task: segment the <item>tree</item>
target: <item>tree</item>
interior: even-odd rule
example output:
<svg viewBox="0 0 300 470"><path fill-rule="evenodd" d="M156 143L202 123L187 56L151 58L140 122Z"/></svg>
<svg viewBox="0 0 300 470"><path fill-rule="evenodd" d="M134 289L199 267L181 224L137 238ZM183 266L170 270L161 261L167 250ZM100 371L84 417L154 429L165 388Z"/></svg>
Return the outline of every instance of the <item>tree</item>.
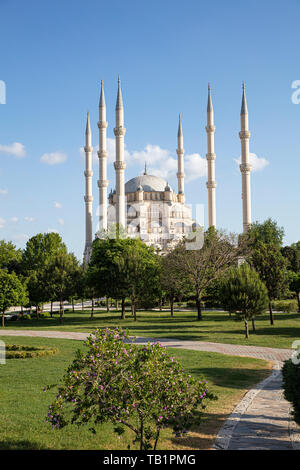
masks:
<svg viewBox="0 0 300 470"><path fill-rule="evenodd" d="M2 327L6 326L5 325L5 319L4 314L7 309L13 306L22 305L26 304L27 300L26 290L22 282L20 281L15 273L9 273L4 270L0 270L0 310L2 314Z"/></svg>
<svg viewBox="0 0 300 470"><path fill-rule="evenodd" d="M16 246L11 242L5 242L5 240L0 240L0 269L6 269L9 273L14 272L19 275L22 256L22 253L20 249L16 249Z"/></svg>
<svg viewBox="0 0 300 470"><path fill-rule="evenodd" d="M251 264L259 274L261 279L265 284L268 290L269 302L270 323L273 325L274 321L272 305L272 301L282 296L288 287L287 264L277 245L273 243L265 243L261 241L257 241L255 247L252 251L250 259Z"/></svg>
<svg viewBox="0 0 300 470"><path fill-rule="evenodd" d="M232 266L237 264L239 258L245 254L245 247L242 239L238 244L238 238L233 234L229 234L210 228L204 235L204 242L202 247L194 250L190 250L187 241L181 242L170 254L175 269L172 271L172 275L185 279L188 284L194 292L197 308L197 319L202 320L201 300L207 288L216 280L223 276Z"/></svg>
<svg viewBox="0 0 300 470"><path fill-rule="evenodd" d="M236 313L238 317L244 320L245 328L245 337L249 338L248 322L250 319L254 319L257 315L262 313L267 308L268 298L267 288L261 280L259 274L250 266L246 263L244 263L238 268L233 268L228 272L221 285L221 297L226 308L230 311Z"/></svg>
<svg viewBox="0 0 300 470"><path fill-rule="evenodd" d="M73 253L67 253L62 251L54 255L51 260L46 263L44 271L44 275L45 277L51 285L56 297L60 299L60 323L64 322L63 321L63 313L64 315L63 303L68 297L73 288L74 282L74 278L78 274L79 276L80 270L78 261Z"/></svg>
<svg viewBox="0 0 300 470"><path fill-rule="evenodd" d="M262 223L256 222L252 223L248 229L247 233L243 235L248 239L248 243L251 247L255 247L257 242L274 245L279 249L282 245L284 235L284 231L283 227L278 227L277 222L270 218Z"/></svg>
<svg viewBox="0 0 300 470"><path fill-rule="evenodd" d="M281 252L287 261L287 268L289 272L289 287L292 292L295 292L297 298L298 304L298 311L300 314L300 242L298 241L297 243L293 243L292 245L281 248Z"/></svg>
<svg viewBox="0 0 300 470"><path fill-rule="evenodd" d="M75 359L68 369L55 401L50 405L47 419L54 429L61 429L71 422L79 426L89 424L91 431L95 433L98 423L113 422L116 434L123 435L125 426L131 430L134 436L133 444L138 443L140 450L156 449L162 427L171 427L176 435L182 435L194 424L199 422L198 406L203 406L204 402L215 397L208 391L207 383L203 378L199 381L186 374L178 362L167 354L166 349L157 343L139 347L129 342L129 336L121 329L95 330L94 336L90 336L86 342L88 349L84 355L78 351Z"/></svg>
<svg viewBox="0 0 300 470"><path fill-rule="evenodd" d="M132 305L132 312L136 321L136 300L141 298L158 288L158 280L159 264L157 256L154 252L153 248L149 247L138 239L124 238L126 239L96 239L93 244L92 254L88 269L88 276L90 287L93 287L98 296L106 296L115 299L121 299L121 318L125 319L125 298L130 297Z"/></svg>
<svg viewBox="0 0 300 470"><path fill-rule="evenodd" d="M300 270L298 273L292 272L289 273L289 287L291 291L296 293L298 304L298 313L300 313Z"/></svg>
<svg viewBox="0 0 300 470"><path fill-rule="evenodd" d="M174 303L175 299L188 293L189 287L186 277L181 275L177 269L178 267L176 262L177 258L173 256L172 251L161 258L161 270L160 281L161 287L164 293L166 298L170 301L171 312L171 316L175 315L174 314Z"/></svg>
<svg viewBox="0 0 300 470"><path fill-rule="evenodd" d="M51 232L43 234L40 233L30 238L27 243L24 251L22 257L22 261L23 269L27 274L33 271L38 271L44 268L45 264L55 255L59 253L67 253L67 249L60 236L58 233Z"/></svg>

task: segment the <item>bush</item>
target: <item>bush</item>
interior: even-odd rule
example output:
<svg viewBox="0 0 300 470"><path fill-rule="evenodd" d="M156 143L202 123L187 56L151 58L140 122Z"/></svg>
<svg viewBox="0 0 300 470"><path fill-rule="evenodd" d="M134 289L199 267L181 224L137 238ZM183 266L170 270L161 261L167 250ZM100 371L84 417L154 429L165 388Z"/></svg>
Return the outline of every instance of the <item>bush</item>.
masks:
<svg viewBox="0 0 300 470"><path fill-rule="evenodd" d="M43 312L39 314L40 318L46 318L51 316L49 312L45 311L47 312Z"/></svg>
<svg viewBox="0 0 300 470"><path fill-rule="evenodd" d="M5 347L5 355L6 359L19 359L39 357L49 355L55 354L58 350L54 348L43 346L35 346L37 347L30 346L26 346L11 344L7 344Z"/></svg>
<svg viewBox="0 0 300 470"><path fill-rule="evenodd" d="M21 316L20 320L30 320L31 319L31 315L29 314L23 314L23 316Z"/></svg>
<svg viewBox="0 0 300 470"><path fill-rule="evenodd" d="M282 369L283 377L283 381L284 395L287 400L292 403L293 409L293 416L296 423L300 426L300 364L294 364L290 358L289 360L285 361Z"/></svg>
<svg viewBox="0 0 300 470"><path fill-rule="evenodd" d="M193 425L199 423L199 406L204 407L204 401L216 398L208 391L206 379L198 380L185 373L178 361L168 355L167 350L158 343L150 344L142 347L128 342L130 336L121 329L99 329L85 341L88 351L84 354L78 351L74 361L67 370L63 384L59 388L56 400L50 405L47 420L55 428L60 429L70 423L79 425L90 424L92 432L96 433L96 427L98 423L112 422L116 433L120 436L124 433L126 425L133 431L135 438L133 443L138 442L141 450L155 449L162 428L171 427L176 437L184 434Z"/></svg>
<svg viewBox="0 0 300 470"><path fill-rule="evenodd" d="M287 313L297 312L298 308L298 304L296 300L292 299L293 300L283 300L273 301L272 303L272 307L274 310L281 311Z"/></svg>

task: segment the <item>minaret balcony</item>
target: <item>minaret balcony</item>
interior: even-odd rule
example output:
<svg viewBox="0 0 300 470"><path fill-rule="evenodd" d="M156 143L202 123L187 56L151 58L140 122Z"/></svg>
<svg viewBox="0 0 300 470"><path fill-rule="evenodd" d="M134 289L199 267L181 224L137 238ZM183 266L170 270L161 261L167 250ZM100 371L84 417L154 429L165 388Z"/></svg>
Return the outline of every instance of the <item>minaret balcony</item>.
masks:
<svg viewBox="0 0 300 470"><path fill-rule="evenodd" d="M214 125L207 125L206 128L206 132L209 133L214 133L216 129L216 126Z"/></svg>
<svg viewBox="0 0 300 470"><path fill-rule="evenodd" d="M124 136L126 132L126 128L122 126L118 126L120 127L115 127L114 130L114 135L117 137Z"/></svg>
<svg viewBox="0 0 300 470"><path fill-rule="evenodd" d="M209 161L214 161L216 158L216 154L214 153L207 153L206 155L206 159Z"/></svg>
<svg viewBox="0 0 300 470"><path fill-rule="evenodd" d="M249 130L242 130L244 131L240 131L239 134L240 139L243 140L249 139L251 134Z"/></svg>
<svg viewBox="0 0 300 470"><path fill-rule="evenodd" d="M240 169L241 173L248 173L252 170L252 166L248 163L243 163L240 165Z"/></svg>
<svg viewBox="0 0 300 470"><path fill-rule="evenodd" d="M104 188L108 187L109 181L107 180L98 180L97 183L99 188Z"/></svg>
<svg viewBox="0 0 300 470"><path fill-rule="evenodd" d="M126 163L122 161L116 161L115 160L114 165L115 170L125 170L126 168Z"/></svg>
<svg viewBox="0 0 300 470"><path fill-rule="evenodd" d="M99 129L106 129L108 126L108 122L106 121L98 121L98 123L97 124Z"/></svg>

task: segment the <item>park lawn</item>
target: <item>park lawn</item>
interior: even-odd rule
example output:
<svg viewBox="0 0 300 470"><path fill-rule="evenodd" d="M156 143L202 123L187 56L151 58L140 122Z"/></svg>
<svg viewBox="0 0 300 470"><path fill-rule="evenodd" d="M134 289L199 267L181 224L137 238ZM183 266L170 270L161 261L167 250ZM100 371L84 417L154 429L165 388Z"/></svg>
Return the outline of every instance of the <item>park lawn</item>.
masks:
<svg viewBox="0 0 300 470"><path fill-rule="evenodd" d="M45 422L48 406L56 395L56 389L42 392L45 385L58 383L66 368L72 360L76 349L85 347L82 341L25 337L1 337L7 344L38 345L45 345L58 348L57 355L26 359L8 359L5 365L0 365L0 400L1 404L0 425L0 449L32 449L37 450L48 449L103 449L126 449L131 439L129 432L120 438L113 433L112 425L108 424L99 426L95 437L84 426L79 429L72 425L60 430L52 430L51 426ZM202 424L190 434L183 438L173 438L170 430L164 430L158 449L210 449L216 435L226 418L245 393L248 388L262 380L270 373L271 363L262 360L243 357L228 356L216 353L170 349L169 352L180 360L186 371L198 377L203 376L207 379L210 390L219 396L218 401L210 402L204 413Z"/></svg>
<svg viewBox="0 0 300 470"><path fill-rule="evenodd" d="M300 313L274 313L275 324L271 327L268 314L257 316L256 321L256 333L251 332L251 321L249 325L250 335L249 340L245 339L244 328L244 323L234 316L230 318L227 312L203 312L203 321L197 321L197 312L176 312L172 318L169 312L149 311L137 313L137 323L133 319L131 313L127 311L125 320L120 320L120 312L111 312L101 311L94 314L94 319L90 320L90 311L79 311L75 313L67 312L64 316L64 324L60 325L57 312L52 318L11 321L6 323L6 327L10 329L29 329L83 332L88 333L97 328L121 326L129 329L130 335L154 338L172 338L193 341L204 341L220 343L261 346L277 348L291 348L293 340L300 339Z"/></svg>

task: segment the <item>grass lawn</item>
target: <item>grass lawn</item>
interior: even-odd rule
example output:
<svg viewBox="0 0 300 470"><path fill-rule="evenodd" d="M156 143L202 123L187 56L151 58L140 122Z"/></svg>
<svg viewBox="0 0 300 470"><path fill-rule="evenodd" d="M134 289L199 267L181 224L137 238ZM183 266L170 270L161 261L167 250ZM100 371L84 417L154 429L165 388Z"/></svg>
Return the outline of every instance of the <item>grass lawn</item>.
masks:
<svg viewBox="0 0 300 470"><path fill-rule="evenodd" d="M130 438L129 433L119 439L114 433L110 424L99 426L96 436L92 435L85 426L78 429L74 426L70 426L60 431L53 430L45 420L49 405L56 394L55 389L47 392L42 391L44 385L57 383L72 360L75 349L84 348L83 342L69 340L22 337L0 337L8 344L17 344L35 346L50 346L59 349L57 355L23 359L8 359L6 365L0 365L0 400L1 404L0 425L0 449L112 449L126 449ZM267 376L270 372L271 364L263 360L241 357L227 356L215 353L170 349L169 353L177 357L183 365L186 371L198 377L202 375L207 379L211 390L220 397L218 401L210 403L205 412L201 426L185 438L174 438L169 430L164 430L158 449L206 449L210 448L218 431L224 420L240 400L247 389Z"/></svg>
<svg viewBox="0 0 300 470"><path fill-rule="evenodd" d="M63 326L59 324L58 313L52 318L25 320L20 320L13 322L6 322L6 327L12 329L40 329L82 332L90 332L96 328L122 326L129 329L130 334L136 336L144 336L160 338L171 338L232 344L253 345L280 348L291 348L292 342L300 337L300 314L295 313L291 314L283 313L274 314L275 325L271 327L268 314L257 317L256 322L256 333L252 333L250 324L250 336L247 341L244 336L244 324L233 316L230 318L228 314L223 312L203 312L203 321L196 321L196 312L175 312L173 319L168 312L150 311L137 313L137 322L134 321L129 311L125 320L121 320L119 312L108 312L103 311L96 313L93 320L90 319L90 312L85 311L73 313L65 313Z"/></svg>

